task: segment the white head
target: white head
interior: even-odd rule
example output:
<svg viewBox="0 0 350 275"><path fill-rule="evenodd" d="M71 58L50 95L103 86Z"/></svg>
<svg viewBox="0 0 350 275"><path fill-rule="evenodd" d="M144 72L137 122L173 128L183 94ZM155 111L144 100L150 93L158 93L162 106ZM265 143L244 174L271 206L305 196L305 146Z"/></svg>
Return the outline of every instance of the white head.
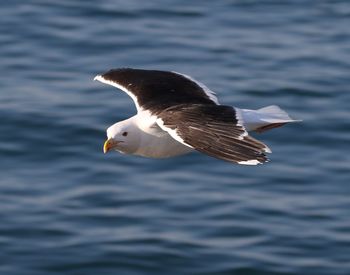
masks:
<svg viewBox="0 0 350 275"><path fill-rule="evenodd" d="M105 154L111 149L127 154L132 154L138 149L140 141L140 136L138 132L140 131L133 121L129 119L123 121L115 123L107 129L107 139L104 144L103 150Z"/></svg>

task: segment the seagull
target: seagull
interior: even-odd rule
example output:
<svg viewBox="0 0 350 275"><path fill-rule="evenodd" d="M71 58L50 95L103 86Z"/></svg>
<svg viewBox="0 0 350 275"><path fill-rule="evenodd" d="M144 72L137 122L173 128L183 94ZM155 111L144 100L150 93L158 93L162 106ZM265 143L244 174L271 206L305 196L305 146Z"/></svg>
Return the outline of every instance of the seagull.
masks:
<svg viewBox="0 0 350 275"><path fill-rule="evenodd" d="M186 75L179 72L125 68L117 68L96 76L94 80L113 86L121 90L131 97L137 109L137 114L125 120L115 123L107 129L107 138L103 147L104 154L113 149L121 153L156 158L166 158L186 154L193 151L197 151L213 157L233 163L247 165L255 165L264 163L268 161L265 153L272 153L268 146L249 135L247 131L263 132L283 125L287 123L299 121L291 119L287 113L277 106L273 105L256 110L244 109L219 104L218 100L214 92L201 83Z"/></svg>

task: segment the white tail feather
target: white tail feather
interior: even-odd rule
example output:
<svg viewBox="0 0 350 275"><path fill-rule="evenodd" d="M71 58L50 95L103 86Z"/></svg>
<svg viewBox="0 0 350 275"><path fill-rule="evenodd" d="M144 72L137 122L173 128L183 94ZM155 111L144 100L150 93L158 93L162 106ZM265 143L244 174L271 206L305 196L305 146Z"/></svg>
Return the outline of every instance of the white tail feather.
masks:
<svg viewBox="0 0 350 275"><path fill-rule="evenodd" d="M297 122L301 120L295 120L291 118L288 114L279 107L275 105L271 105L257 110L239 109L245 128L249 131L255 130L260 132L277 127L284 125L286 123Z"/></svg>

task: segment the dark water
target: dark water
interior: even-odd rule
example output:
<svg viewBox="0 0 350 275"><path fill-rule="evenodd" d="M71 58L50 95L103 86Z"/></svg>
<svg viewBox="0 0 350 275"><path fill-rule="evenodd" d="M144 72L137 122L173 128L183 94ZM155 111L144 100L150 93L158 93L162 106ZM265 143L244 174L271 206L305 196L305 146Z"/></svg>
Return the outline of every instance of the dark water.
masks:
<svg viewBox="0 0 350 275"><path fill-rule="evenodd" d="M0 57L1 63L0 86L0 176L0 274L310 274L350 274L350 107L350 2L346 0L332 1L271 0L223 1L94 1L68 0L54 1L32 0L28 1L2 1L0 11ZM222 103L248 108L257 108L272 104L278 104L304 123L287 126L258 136L274 150L269 164L256 167L237 166L196 153L167 160L156 160L116 154L103 155L102 148L106 127L135 113L132 101L124 94L111 87L92 81L94 76L112 67L130 67L175 70L192 76L216 91Z"/></svg>

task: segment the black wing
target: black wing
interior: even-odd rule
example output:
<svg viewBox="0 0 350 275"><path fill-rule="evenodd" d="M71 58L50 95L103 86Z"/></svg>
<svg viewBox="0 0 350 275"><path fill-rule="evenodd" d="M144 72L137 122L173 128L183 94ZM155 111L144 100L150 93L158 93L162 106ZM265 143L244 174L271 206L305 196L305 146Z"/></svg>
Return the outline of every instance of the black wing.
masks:
<svg viewBox="0 0 350 275"><path fill-rule="evenodd" d="M186 104L169 108L157 115L158 119L157 122L160 127L171 135L176 140L201 152L211 156L231 162L242 164L253 165L266 162L268 160L265 154L271 152L269 148L264 144L248 135L241 123L237 114L233 107L220 105L203 105L199 104L191 105Z"/></svg>
<svg viewBox="0 0 350 275"><path fill-rule="evenodd" d="M196 81L188 76L173 72L166 71L148 70L125 68L121 69L113 69L101 75L96 75L95 80L114 86L124 91L133 99L138 110L142 109L151 111L151 113L158 113L169 107L187 103L217 105L217 100L213 92L209 90L206 86L201 83Z"/></svg>

